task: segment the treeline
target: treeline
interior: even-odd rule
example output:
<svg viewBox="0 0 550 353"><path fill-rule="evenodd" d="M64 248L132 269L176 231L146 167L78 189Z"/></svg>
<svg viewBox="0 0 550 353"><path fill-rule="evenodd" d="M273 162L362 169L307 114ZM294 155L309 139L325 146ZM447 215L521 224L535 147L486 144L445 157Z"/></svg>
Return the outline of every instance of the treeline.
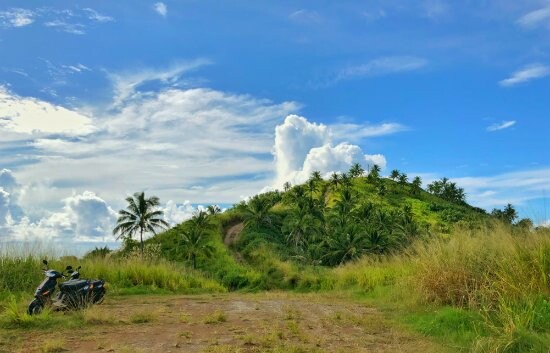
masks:
<svg viewBox="0 0 550 353"><path fill-rule="evenodd" d="M314 172L305 184L293 186L285 184L285 193L275 191L255 196L247 202L241 203L238 207L244 216L246 228L255 232L265 232L280 244L289 257L304 263L334 266L357 258L366 254L383 254L404 247L421 234L421 227L414 219L411 206L405 205L399 209L384 209L373 203L359 197L353 186L353 181L363 175L365 171L356 163L347 173L334 173L328 181L323 180L319 172ZM370 183L379 189L384 184L380 182L380 168L374 165L364 182ZM284 213L271 211L277 203L284 205Z"/></svg>

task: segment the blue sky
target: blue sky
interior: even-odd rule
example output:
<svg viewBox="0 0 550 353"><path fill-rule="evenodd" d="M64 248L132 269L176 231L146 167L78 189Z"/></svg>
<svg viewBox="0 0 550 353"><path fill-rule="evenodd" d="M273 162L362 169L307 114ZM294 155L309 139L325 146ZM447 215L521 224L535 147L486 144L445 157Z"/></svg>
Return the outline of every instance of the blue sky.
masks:
<svg viewBox="0 0 550 353"><path fill-rule="evenodd" d="M470 203L489 209L513 202L522 215L543 224L550 218L546 203L550 182L549 131L550 53L550 1L396 1L163 1L122 1L112 2L56 1L45 6L43 1L3 1L0 6L0 171L0 188L0 228L7 238L26 239L34 237L88 243L107 241L114 211L123 206L123 197L142 189L160 195L173 222L186 218L197 203L231 203L288 179L298 183L313 168L326 172L346 168L351 161L385 164L385 172L395 169L422 176L425 182L447 175L466 188ZM86 221L93 213L109 220L93 223Z"/></svg>

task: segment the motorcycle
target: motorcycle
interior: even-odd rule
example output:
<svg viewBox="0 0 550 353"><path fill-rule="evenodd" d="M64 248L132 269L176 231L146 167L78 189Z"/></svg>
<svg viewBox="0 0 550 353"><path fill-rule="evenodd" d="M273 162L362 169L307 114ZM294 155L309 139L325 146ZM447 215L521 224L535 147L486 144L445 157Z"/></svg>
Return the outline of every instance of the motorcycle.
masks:
<svg viewBox="0 0 550 353"><path fill-rule="evenodd" d="M64 310L85 308L91 304L99 304L103 302L106 291L106 284L104 280L80 279L80 265L75 272L70 265L66 267L67 274L48 268L48 262L43 259L44 269L44 273L46 277L43 281L37 288L34 295L34 299L29 305L27 311L29 315L39 314L46 305L50 305L56 310ZM58 279L69 277L68 280L59 284L59 292L54 296Z"/></svg>

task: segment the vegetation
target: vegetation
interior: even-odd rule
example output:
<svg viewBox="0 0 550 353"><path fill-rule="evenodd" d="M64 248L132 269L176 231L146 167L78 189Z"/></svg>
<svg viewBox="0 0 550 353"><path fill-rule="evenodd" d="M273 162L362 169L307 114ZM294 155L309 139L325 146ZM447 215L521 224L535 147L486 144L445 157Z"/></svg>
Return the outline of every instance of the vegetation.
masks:
<svg viewBox="0 0 550 353"><path fill-rule="evenodd" d="M143 233L148 232L156 234L158 229L164 229L169 227L168 223L163 218L163 211L158 208L160 204L159 198L155 196L145 198L144 192L137 192L131 197L126 198L128 205L126 210L120 210L116 226L113 230L113 234L117 235L117 239L122 238L126 240L131 240L134 234L139 231L142 257L144 252Z"/></svg>
<svg viewBox="0 0 550 353"><path fill-rule="evenodd" d="M348 173L334 173L325 181L317 171L302 185L285 184L285 192L274 191L258 195L222 213L215 206L198 212L189 220L139 243L128 237L122 249L112 252L106 248L96 248L80 260L85 277L106 278L113 294L160 293L183 293L268 290L272 289L339 293L355 301L365 301L379 308L387 308L387 315L415 330L464 351L487 352L547 352L550 344L550 229L535 228L529 219L518 220L513 205L488 213L466 204L463 190L445 178L430 184L424 192L420 177L413 177L410 183L407 175L396 170L383 179L375 165L368 173L354 165ZM39 257L3 255L0 265L0 303L4 301L4 309L0 309L0 326L44 325L30 321L16 309L25 304L41 279ZM217 312L204 322L219 323L226 321L225 314ZM70 259L56 257L51 263L52 268L63 268ZM137 205L137 193L132 200Z"/></svg>

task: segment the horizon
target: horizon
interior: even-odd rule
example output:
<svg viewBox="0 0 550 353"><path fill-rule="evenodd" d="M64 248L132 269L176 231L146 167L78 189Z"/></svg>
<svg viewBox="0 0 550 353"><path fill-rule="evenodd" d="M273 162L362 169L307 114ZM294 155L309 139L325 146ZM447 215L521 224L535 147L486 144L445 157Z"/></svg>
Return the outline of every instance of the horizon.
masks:
<svg viewBox="0 0 550 353"><path fill-rule="evenodd" d="M0 7L0 193L0 242L39 240L90 248L113 242L112 233L117 210L125 206L124 198L140 190L160 197L167 221L172 225L186 219L202 204L233 204L269 188L281 187L283 182L302 183L315 169L324 174L346 170L357 161L365 168L378 163L386 176L394 169L422 178L424 189L430 181L447 177L465 189L467 203L489 210L513 204L521 217L531 218L537 225L550 225L546 191L550 189L549 123L550 61L550 4L546 1L493 1L465 5L442 0L427 0L412 4L401 1L325 2L234 3L151 1L92 4L82 1L60 1L44 7L40 1L5 1Z"/></svg>

